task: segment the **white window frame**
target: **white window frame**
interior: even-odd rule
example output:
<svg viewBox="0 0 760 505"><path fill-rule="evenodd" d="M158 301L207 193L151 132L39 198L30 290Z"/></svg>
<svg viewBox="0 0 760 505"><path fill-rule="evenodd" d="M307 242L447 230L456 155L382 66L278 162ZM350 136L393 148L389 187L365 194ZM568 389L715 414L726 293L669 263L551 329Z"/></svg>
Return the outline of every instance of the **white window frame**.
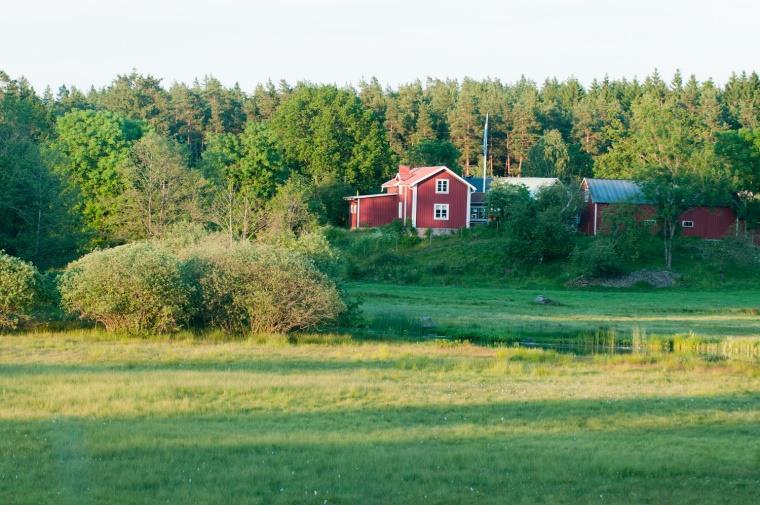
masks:
<svg viewBox="0 0 760 505"><path fill-rule="evenodd" d="M433 219L437 221L449 221L449 204L436 203L433 207ZM440 210L441 217L438 216Z"/></svg>
<svg viewBox="0 0 760 505"><path fill-rule="evenodd" d="M436 185L435 194L449 194L450 179L446 178L438 178L434 180ZM445 186L445 189L442 188Z"/></svg>
<svg viewBox="0 0 760 505"><path fill-rule="evenodd" d="M352 214L356 214L356 204L354 203L352 203L350 207L350 213Z"/></svg>
<svg viewBox="0 0 760 505"><path fill-rule="evenodd" d="M684 220L681 222L681 226L684 228L694 228L695 224L696 223L692 220Z"/></svg>
<svg viewBox="0 0 760 505"><path fill-rule="evenodd" d="M470 206L470 220L478 222L485 221L487 220L487 212L485 206L476 205L478 206Z"/></svg>
<svg viewBox="0 0 760 505"><path fill-rule="evenodd" d="M403 203L404 202L400 201L398 203L398 219L403 219Z"/></svg>

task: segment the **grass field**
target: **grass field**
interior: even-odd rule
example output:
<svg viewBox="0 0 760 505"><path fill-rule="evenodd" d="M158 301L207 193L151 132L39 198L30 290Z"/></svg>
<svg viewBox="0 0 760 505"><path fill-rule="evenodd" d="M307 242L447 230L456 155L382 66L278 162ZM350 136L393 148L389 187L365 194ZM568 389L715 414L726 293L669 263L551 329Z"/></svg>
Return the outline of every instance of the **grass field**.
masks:
<svg viewBox="0 0 760 505"><path fill-rule="evenodd" d="M726 359L689 354L571 355L533 349L479 345L447 340L428 340L406 333L423 314L438 322L437 331L456 337L550 336L607 328L611 331L668 334L691 332L717 339L758 342L760 297L756 291L628 291L540 290L559 305L533 305L534 290L399 286L383 284L352 284L349 293L362 298L366 327L359 332L223 341L214 334L135 338L113 337L92 329L0 335L0 504L279 503L283 504L492 503L652 503L675 504L714 503L757 504L760 486L760 358Z"/></svg>
<svg viewBox="0 0 760 505"><path fill-rule="evenodd" d="M390 335L400 327L411 324L422 316L430 316L438 326L436 331L446 336L491 340L541 337L550 339L560 336L611 330L624 339L635 331L652 335L668 335L692 333L706 337L760 337L760 290L741 289L709 290L669 289L626 290L604 289L594 290L439 287L425 287L362 283L349 285L349 292L363 301L362 307L370 329ZM538 305L532 302L537 294L543 294L558 303L551 305Z"/></svg>
<svg viewBox="0 0 760 505"><path fill-rule="evenodd" d="M613 356L575 357L536 350L479 347L468 344L355 342L340 336L315 337L325 344L288 344L285 339L215 343L193 340L112 340L94 331L0 336L0 504L174 503L710 503L756 504L760 482L760 370L756 364L730 361L709 362L693 356Z"/></svg>

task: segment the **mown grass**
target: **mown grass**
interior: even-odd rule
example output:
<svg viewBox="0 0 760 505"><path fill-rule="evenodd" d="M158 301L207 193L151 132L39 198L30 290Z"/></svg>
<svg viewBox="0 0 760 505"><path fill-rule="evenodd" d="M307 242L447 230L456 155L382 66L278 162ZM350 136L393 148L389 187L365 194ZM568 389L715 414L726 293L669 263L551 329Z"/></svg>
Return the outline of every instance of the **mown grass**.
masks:
<svg viewBox="0 0 760 505"><path fill-rule="evenodd" d="M131 338L106 336L92 329L71 332L0 336L0 503L26 504L147 503L659 503L756 503L760 480L760 367L754 362L708 361L697 356L652 354L579 357L534 349L488 348L457 342L376 342L335 335L204 341L192 336Z"/></svg>

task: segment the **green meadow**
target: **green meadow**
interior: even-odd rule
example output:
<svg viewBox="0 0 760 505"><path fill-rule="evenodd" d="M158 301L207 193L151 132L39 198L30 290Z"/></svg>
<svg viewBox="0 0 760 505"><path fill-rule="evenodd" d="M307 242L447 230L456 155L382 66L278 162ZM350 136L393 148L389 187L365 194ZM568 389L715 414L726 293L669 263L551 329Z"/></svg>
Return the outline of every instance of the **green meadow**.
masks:
<svg viewBox="0 0 760 505"><path fill-rule="evenodd" d="M759 299L754 292L614 291L541 291L559 304L539 307L531 302L536 290L422 287L354 283L348 291L364 300L364 328L356 331L227 340L216 334L130 337L108 335L98 330L34 331L0 336L0 504L259 503L263 504L512 503L711 503L756 504L760 487L760 362L756 355L739 359L684 353L660 353L575 355L503 345L480 345L463 339L469 333L495 336L535 330L542 335L594 329L602 325L623 331L635 325L652 334L685 333L751 342L760 335L760 321L751 302ZM437 332L459 331L457 339L430 339L408 332L421 314L435 319Z"/></svg>
<svg viewBox="0 0 760 505"><path fill-rule="evenodd" d="M760 291L746 288L714 290L674 288L662 289L621 290L612 288L591 290L581 290L536 288L532 289L425 286L402 286L374 283L354 283L348 291L363 302L362 307L368 327L373 331L391 336L398 327L409 329L422 317L431 317L436 326L435 332L446 336L478 340L518 340L538 337L549 340L564 336L613 332L625 341L634 333L655 337L692 334L711 339L724 339L728 337L760 337ZM554 302L548 305L534 304L534 298L541 293Z"/></svg>

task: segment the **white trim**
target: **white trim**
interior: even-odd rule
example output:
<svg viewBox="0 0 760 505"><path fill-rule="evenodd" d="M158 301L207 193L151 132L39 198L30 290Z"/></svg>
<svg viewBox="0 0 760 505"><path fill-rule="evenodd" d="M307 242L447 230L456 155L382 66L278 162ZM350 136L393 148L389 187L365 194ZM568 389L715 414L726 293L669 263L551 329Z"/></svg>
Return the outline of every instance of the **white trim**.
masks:
<svg viewBox="0 0 760 505"><path fill-rule="evenodd" d="M406 224L406 194L410 191L404 191L403 195L404 201L404 224ZM402 187L404 187L403 185Z"/></svg>
<svg viewBox="0 0 760 505"><path fill-rule="evenodd" d="M361 195L357 195L348 197L344 197L345 200L361 199L366 198L387 197L390 196L394 196L397 194L393 193L389 193L385 194L379 194Z"/></svg>
<svg viewBox="0 0 760 505"><path fill-rule="evenodd" d="M693 228L695 227L695 223L694 220L682 220L681 225L684 228ZM686 223L690 223L690 225L686 225Z"/></svg>
<svg viewBox="0 0 760 505"><path fill-rule="evenodd" d="M416 186L412 188L412 227L416 228L417 203L417 190Z"/></svg>
<svg viewBox="0 0 760 505"><path fill-rule="evenodd" d="M466 228L470 228L471 214L471 193L469 190L467 193L466 218Z"/></svg>
<svg viewBox="0 0 760 505"><path fill-rule="evenodd" d="M446 178L436 178L435 181L435 193L438 194L449 194L450 179ZM439 191L439 183L441 186L445 186L445 190L443 190L443 189ZM446 183L444 184L440 184L442 183Z"/></svg>
<svg viewBox="0 0 760 505"><path fill-rule="evenodd" d="M398 201L398 206L397 204L398 210L398 219L404 219L405 221L405 217L403 214L403 203L400 201Z"/></svg>
<svg viewBox="0 0 760 505"><path fill-rule="evenodd" d="M597 234L598 205L597 203L594 203L594 220L593 231L593 235L596 236Z"/></svg>
<svg viewBox="0 0 760 505"><path fill-rule="evenodd" d="M361 200L357 199L357 204L356 223L356 229L359 229L360 227L360 201Z"/></svg>
<svg viewBox="0 0 760 505"><path fill-rule="evenodd" d="M448 221L450 216L449 211L450 213L450 207L448 203L433 203L433 221ZM437 211L440 210L443 216L445 209L445 217L436 217Z"/></svg>

